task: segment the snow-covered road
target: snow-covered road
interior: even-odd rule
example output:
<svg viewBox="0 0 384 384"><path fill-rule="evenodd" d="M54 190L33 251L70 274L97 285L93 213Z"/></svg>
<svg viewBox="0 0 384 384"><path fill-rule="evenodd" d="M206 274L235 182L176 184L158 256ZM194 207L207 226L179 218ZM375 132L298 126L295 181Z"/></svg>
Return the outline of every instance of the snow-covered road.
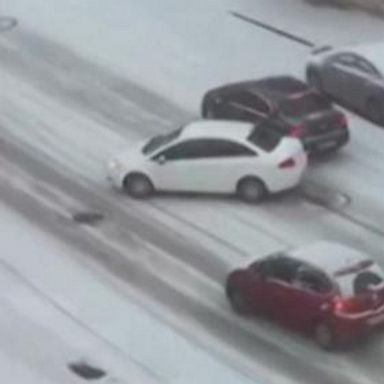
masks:
<svg viewBox="0 0 384 384"><path fill-rule="evenodd" d="M184 383L189 382L206 383L219 380L219 373L227 381L244 380L285 383L295 382L327 384L378 383L382 378L383 337L378 337L369 346L340 355L328 355L316 350L311 342L263 321L246 321L231 314L225 301L221 286L226 273L232 267L269 252L319 239L337 240L367 250L384 266L383 244L384 205L381 198L384 188L383 149L384 132L355 116L350 116L353 141L339 155L312 164L301 190L272 199L259 206L251 207L227 198L186 196L158 196L147 202L133 201L111 190L105 182L105 162L110 156L138 138L169 129L197 115L200 97L207 88L222 82L282 72L302 75L307 49L233 18L227 11L235 10L264 20L318 43L329 42L335 44L376 39L381 36L382 22L362 14L312 8L298 1L200 1L186 6L175 0L116 2L75 1L59 2L12 0L3 5L5 12L19 17L20 27L0 36L0 134L0 196L6 203L55 236L75 246L74 261L106 275L120 290L128 291L125 301L135 300L161 322L195 346L219 361L219 366L209 371L204 363L194 363L175 344L164 354L160 345L149 342L153 325L147 324L148 333L134 358L161 375L177 354L186 358L177 370L166 371L166 382ZM69 307L80 306L83 310L72 315L93 326L99 336L113 330L113 342L121 348L119 331L132 338L138 330L124 328L125 318L121 311L106 310L107 298L94 294L91 312L70 292L60 291L60 297ZM6 260L25 278L32 278L49 297L56 290L42 279L51 271L48 261L27 258L25 252L15 257ZM79 226L70 219L73 213L88 209L103 213L106 218L96 227ZM325 196L325 205L314 202L313 193ZM199 364L195 380L188 380L193 374L189 369ZM35 271L32 259L43 264L43 269ZM350 203L344 206L337 203L345 195ZM238 379L232 378L236 371L241 372ZM59 283L59 276L51 281Z"/></svg>

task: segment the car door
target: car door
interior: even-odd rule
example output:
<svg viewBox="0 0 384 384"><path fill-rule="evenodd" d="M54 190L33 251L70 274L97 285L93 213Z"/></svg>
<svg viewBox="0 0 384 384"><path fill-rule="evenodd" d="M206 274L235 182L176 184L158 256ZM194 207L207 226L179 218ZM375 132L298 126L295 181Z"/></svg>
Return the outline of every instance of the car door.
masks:
<svg viewBox="0 0 384 384"><path fill-rule="evenodd" d="M247 303L254 314L271 316L273 304L272 294L274 293L269 289L269 284L268 279L274 263L275 257L272 256L252 264L247 270L245 277L241 282L241 291Z"/></svg>
<svg viewBox="0 0 384 384"><path fill-rule="evenodd" d="M158 189L165 190L200 192L220 192L229 193L235 191L235 184L242 172L244 167L249 167L254 162L257 155L255 152L245 146L227 139L192 139L176 144L157 154L152 159L152 172L155 176L155 184Z"/></svg>
<svg viewBox="0 0 384 384"><path fill-rule="evenodd" d="M292 301L291 290L292 292L291 284L298 266L298 262L285 255L281 255L271 260L268 266L268 269L264 270L264 284L263 288L269 303L265 303L265 313L272 319L285 325L290 325L291 321L291 312Z"/></svg>
<svg viewBox="0 0 384 384"><path fill-rule="evenodd" d="M312 330L313 323L315 319L319 319L324 311L328 310L328 304L333 294L334 287L329 278L321 270L304 265L303 267L299 267L296 275L290 286L290 306L287 310L287 323L294 328L304 332Z"/></svg>
<svg viewBox="0 0 384 384"><path fill-rule="evenodd" d="M347 103L353 102L353 95L348 94L348 79L349 77L348 72L355 68L356 63L354 55L349 53L340 53L330 57L325 63L322 70L322 87L324 91L334 97Z"/></svg>
<svg viewBox="0 0 384 384"><path fill-rule="evenodd" d="M204 162L204 169L202 175L204 186L206 192L213 192L234 193L238 182L248 171L257 171L258 156L256 149L252 149L238 142L228 139L206 139L209 152Z"/></svg>
<svg viewBox="0 0 384 384"><path fill-rule="evenodd" d="M203 165L209 151L207 144L204 140L196 139L188 139L181 142L176 143L161 151L153 155L151 159L151 170L156 188L160 190L173 191L195 192L205 188L202 179L206 176L203 172Z"/></svg>
<svg viewBox="0 0 384 384"><path fill-rule="evenodd" d="M351 102L354 107L364 110L367 106L367 102L372 95L376 93L373 91L377 86L381 75L371 63L363 58L356 55L354 66L346 70L345 79L345 91L350 94Z"/></svg>

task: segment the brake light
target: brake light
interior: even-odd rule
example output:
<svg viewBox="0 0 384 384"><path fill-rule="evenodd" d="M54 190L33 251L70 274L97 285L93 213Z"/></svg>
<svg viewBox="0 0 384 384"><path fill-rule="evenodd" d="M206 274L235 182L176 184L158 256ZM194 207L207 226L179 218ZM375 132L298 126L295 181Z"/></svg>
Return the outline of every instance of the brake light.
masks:
<svg viewBox="0 0 384 384"><path fill-rule="evenodd" d="M345 128L347 128L348 124L348 122L346 116L343 114L339 114L341 115L338 115L336 122L338 126Z"/></svg>
<svg viewBox="0 0 384 384"><path fill-rule="evenodd" d="M346 299L347 298L344 298L338 297L334 299L334 307L333 307L335 312L341 314L347 314L356 313L364 311L364 305L363 301L355 297Z"/></svg>
<svg viewBox="0 0 384 384"><path fill-rule="evenodd" d="M304 133L304 130L302 126L298 125L292 127L289 132L289 136L297 138L299 138L303 137Z"/></svg>
<svg viewBox="0 0 384 384"><path fill-rule="evenodd" d="M279 163L278 166L280 169L284 169L291 168L295 167L296 163L294 159L293 158L289 158Z"/></svg>

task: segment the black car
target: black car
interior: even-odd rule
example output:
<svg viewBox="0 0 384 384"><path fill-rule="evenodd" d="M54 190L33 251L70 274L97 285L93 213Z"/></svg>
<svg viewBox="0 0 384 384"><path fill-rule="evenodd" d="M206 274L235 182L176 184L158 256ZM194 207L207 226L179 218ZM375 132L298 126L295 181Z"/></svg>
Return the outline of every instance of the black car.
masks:
<svg viewBox="0 0 384 384"><path fill-rule="evenodd" d="M335 150L347 143L349 139L349 134L347 120L344 114L340 111L335 109L329 100L305 83L291 76L277 76L254 81L247 81L225 85L207 92L203 99L202 106L202 115L206 118L212 118L249 121L255 122L268 119L269 125L279 136L293 136L301 139L307 152L314 153Z"/></svg>

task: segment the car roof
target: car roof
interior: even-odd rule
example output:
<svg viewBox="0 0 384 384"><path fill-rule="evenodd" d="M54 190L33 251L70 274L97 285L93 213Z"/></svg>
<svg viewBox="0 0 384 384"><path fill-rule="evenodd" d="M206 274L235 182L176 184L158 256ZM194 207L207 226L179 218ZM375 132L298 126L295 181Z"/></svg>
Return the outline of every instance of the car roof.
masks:
<svg viewBox="0 0 384 384"><path fill-rule="evenodd" d="M251 80L230 84L214 89L213 92L242 90L263 96L268 99L274 101L288 96L293 94L311 92L310 87L304 82L290 75L281 75L279 76L273 76L257 80Z"/></svg>
<svg viewBox="0 0 384 384"><path fill-rule="evenodd" d="M337 272L366 260L370 260L370 257L362 252L341 244L332 242L321 241L297 248L288 252L287 255L318 268L330 275L335 275Z"/></svg>
<svg viewBox="0 0 384 384"><path fill-rule="evenodd" d="M246 122L221 120L201 120L190 123L183 127L180 138L212 138L236 140L245 140L250 134L254 128L254 124Z"/></svg>

